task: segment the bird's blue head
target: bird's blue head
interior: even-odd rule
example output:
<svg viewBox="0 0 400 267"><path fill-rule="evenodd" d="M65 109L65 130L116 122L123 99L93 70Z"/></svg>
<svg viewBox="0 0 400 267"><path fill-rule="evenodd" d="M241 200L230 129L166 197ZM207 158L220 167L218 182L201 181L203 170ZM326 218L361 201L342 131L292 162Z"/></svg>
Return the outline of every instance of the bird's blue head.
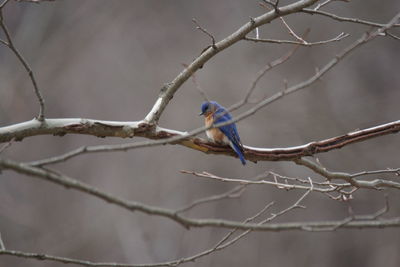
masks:
<svg viewBox="0 0 400 267"><path fill-rule="evenodd" d="M201 106L201 113L198 115L207 115L216 110L221 106L216 102L214 101L205 101L207 102L203 102Z"/></svg>

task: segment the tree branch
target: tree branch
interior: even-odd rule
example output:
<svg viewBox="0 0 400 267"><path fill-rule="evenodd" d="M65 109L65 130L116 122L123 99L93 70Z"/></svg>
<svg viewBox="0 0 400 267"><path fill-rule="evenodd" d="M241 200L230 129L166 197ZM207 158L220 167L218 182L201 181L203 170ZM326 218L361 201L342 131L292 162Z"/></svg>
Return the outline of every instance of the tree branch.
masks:
<svg viewBox="0 0 400 267"><path fill-rule="evenodd" d="M301 11L306 14L315 15L313 14L325 16L338 21L343 22L347 22L365 25L367 26L378 27L383 27L386 25L384 24L378 23L360 19L356 18L352 18L339 16L325 11L310 9L305 8ZM393 25L393 27L399 27L400 25L396 21Z"/></svg>
<svg viewBox="0 0 400 267"><path fill-rule="evenodd" d="M351 35L342 32L342 33L333 38L326 40L314 42L304 42L288 40L267 39L262 39L249 37L245 37L244 40L255 42L269 43L282 44L291 44L305 46L313 46L322 45L334 42L337 42Z"/></svg>
<svg viewBox="0 0 400 267"><path fill-rule="evenodd" d="M0 251L5 250L6 250L6 248L2 239L1 232L0 235Z"/></svg>
<svg viewBox="0 0 400 267"><path fill-rule="evenodd" d="M244 146L245 158L253 162L262 161L284 161L293 160L301 157L313 155L330 151L335 149L339 149L345 146L355 143L371 139L380 136L398 133L400 130L400 120L393 122L378 126L319 141L312 142L300 146L283 148L260 148ZM194 131L188 134L175 132L171 130L163 129L157 131L148 138L161 139L154 141L147 141L117 145L88 146L82 147L62 155L40 162L30 163L36 166L63 161L76 156L87 153L92 153L112 151L124 151L136 148L154 146L170 143L171 144L178 144L194 150L200 151L207 154L226 155L236 157L236 155L229 146L217 144L200 138L190 136Z"/></svg>
<svg viewBox="0 0 400 267"><path fill-rule="evenodd" d="M68 133L79 134L86 134L101 137L107 136L124 138L137 136L161 140L140 142L117 145L89 146L84 146L62 155L32 164L37 166L64 161L81 154L88 153L111 151L125 151L131 149L142 147L161 145L169 143L182 145L191 149L197 150L209 154L217 154L235 156L235 153L227 146L220 145L203 139L192 136L201 132L208 128L203 127L188 133L157 127L155 131L149 130L152 126L142 121L127 122L105 121L85 119L47 119L44 124L34 120L0 128L0 142L8 142L12 140L20 141L24 138L39 135L44 135L49 134L58 136L62 136ZM292 160L300 157L309 156L319 153L327 152L334 149L338 149L350 144L363 141L380 136L390 134L396 133L400 131L400 120L389 123L353 132L343 135L294 147L282 148L260 148L245 146L245 154L247 159L253 161L267 161Z"/></svg>
<svg viewBox="0 0 400 267"><path fill-rule="evenodd" d="M361 175L360 173L353 175L347 173L341 172L332 172L327 170L326 168L319 164L315 163L308 159L303 158L299 158L294 160L295 163L305 166L310 169L324 177L328 179L328 180L337 179L343 180L351 184L355 187L359 188L380 189L385 187L390 188L400 189L400 183L387 180L380 179L376 179L371 181L359 180L354 178Z"/></svg>
<svg viewBox="0 0 400 267"><path fill-rule="evenodd" d="M2 43L11 49L18 59L22 64L29 76L33 85L35 94L38 100L40 107L39 115L38 115L37 119L41 122L45 121L44 120L45 102L41 92L37 84L35 77L31 68L27 62L22 55L15 46L7 27L4 21L2 10L5 5L9 1L5 1L0 7L0 26L2 29L6 37L7 41L3 41L0 43Z"/></svg>

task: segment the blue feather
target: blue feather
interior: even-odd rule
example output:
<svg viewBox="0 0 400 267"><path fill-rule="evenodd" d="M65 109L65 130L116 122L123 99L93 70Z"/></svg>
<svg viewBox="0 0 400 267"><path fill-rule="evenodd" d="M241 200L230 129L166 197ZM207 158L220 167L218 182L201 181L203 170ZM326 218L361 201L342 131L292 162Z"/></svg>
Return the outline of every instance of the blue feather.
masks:
<svg viewBox="0 0 400 267"><path fill-rule="evenodd" d="M230 145L234 151L235 151L239 158L242 164L245 165L246 163L244 156L243 147L237 129L235 122L231 124L219 127L219 128L229 140L230 141ZM224 108L218 104L218 109L215 111L214 116L214 124L216 124L232 120L232 116L227 112L225 108Z"/></svg>

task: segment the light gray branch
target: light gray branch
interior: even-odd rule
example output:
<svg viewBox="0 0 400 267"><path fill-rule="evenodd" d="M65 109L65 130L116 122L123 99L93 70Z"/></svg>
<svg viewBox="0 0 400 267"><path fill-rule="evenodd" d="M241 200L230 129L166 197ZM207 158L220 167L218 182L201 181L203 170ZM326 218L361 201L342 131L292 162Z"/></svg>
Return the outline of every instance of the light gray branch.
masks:
<svg viewBox="0 0 400 267"><path fill-rule="evenodd" d="M89 153L112 151L124 151L135 148L160 145L169 143L182 145L191 149L197 150L209 154L218 154L235 156L235 153L227 146L222 146L193 136L206 130L206 127L199 128L188 133L169 129L162 128L157 126L155 131L149 129L153 126L141 121L123 122L72 118L70 119L48 119L43 123L33 120L13 125L0 128L0 142L8 142L12 140L20 141L24 138L37 135L44 135L49 134L58 136L62 136L68 133L94 135L94 136L103 137L107 136L125 138L137 136L161 140L154 140L116 145L110 145L81 147L62 155L43 160L30 163L36 166L60 162L82 154ZM349 133L345 135L335 137L324 140L312 142L300 146L284 148L260 148L245 146L245 155L247 159L254 161L263 161L292 160L296 158L313 155L317 153L321 153L340 148L353 143L366 140L383 135L392 134L396 133L400 131L400 120L389 123Z"/></svg>
<svg viewBox="0 0 400 267"><path fill-rule="evenodd" d="M1 234L0 232L0 252L2 250L6 250L6 248L3 241Z"/></svg>
<svg viewBox="0 0 400 267"><path fill-rule="evenodd" d="M293 160L302 157L330 151L334 149L338 149L351 144L384 135L398 133L400 130L400 120L394 122L385 124L335 137L324 140L312 142L300 146L284 148L260 148L244 146L245 156L248 160L255 161L272 161ZM193 137L194 135L204 131L206 127L199 128L188 133L180 132L157 127L155 132L151 132L151 136L139 131L137 136L141 136L161 140L137 142L117 145L85 146L56 157L35 162L29 163L36 166L55 163L83 154L88 153L115 151L125 151L130 149L168 144L178 144L208 154L214 154L236 156L236 155L229 146L224 146L199 138Z"/></svg>
<svg viewBox="0 0 400 267"><path fill-rule="evenodd" d="M323 166L308 159L304 158L300 158L293 161L296 163L305 166L310 169L324 177L330 180L336 179L343 180L358 188L378 189L387 188L391 188L400 189L400 183L392 181L380 179L376 179L369 181L356 179L354 178L363 174L357 173L353 175L348 173L340 172L335 172L329 171ZM367 174L367 172L364 173Z"/></svg>
<svg viewBox="0 0 400 267"><path fill-rule="evenodd" d="M282 44L289 44L305 46L314 46L327 44L340 41L345 38L351 35L342 32L342 33L333 38L326 40L314 42L304 42L288 40L267 39L254 38L250 37L245 37L244 40L255 42L269 43Z"/></svg>
<svg viewBox="0 0 400 267"><path fill-rule="evenodd" d="M325 11L310 9L305 8L301 11L307 14L314 15L314 14L319 15L325 16L338 21L343 22L347 22L359 24L368 26L377 27L383 27L386 25L385 24L364 20L356 18L352 18L339 16ZM393 27L399 27L400 25L397 21L393 23Z"/></svg>

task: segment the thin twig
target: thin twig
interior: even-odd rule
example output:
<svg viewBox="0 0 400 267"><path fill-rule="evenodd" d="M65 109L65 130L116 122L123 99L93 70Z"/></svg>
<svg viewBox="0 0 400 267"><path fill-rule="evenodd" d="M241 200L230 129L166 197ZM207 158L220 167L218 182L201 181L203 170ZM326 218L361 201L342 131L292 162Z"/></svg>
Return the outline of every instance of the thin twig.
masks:
<svg viewBox="0 0 400 267"><path fill-rule="evenodd" d="M400 40L400 37L393 34L387 31L385 33L389 36L396 40Z"/></svg>
<svg viewBox="0 0 400 267"><path fill-rule="evenodd" d="M213 49L217 49L216 44L216 42L214 36L210 33L198 23L196 19L193 18L192 21L196 24L196 28L203 32L204 33L211 38L212 42L211 48L212 47Z"/></svg>
<svg viewBox="0 0 400 267"><path fill-rule="evenodd" d="M204 101L209 101L210 98L208 96L205 90L204 91L198 82L196 77L196 73L193 73L192 78L191 76L192 80L192 81L195 86L195 87L202 97ZM186 64L181 64L185 67L188 67L188 65Z"/></svg>
<svg viewBox="0 0 400 267"><path fill-rule="evenodd" d="M245 37L244 40L255 42L271 43L280 44L291 44L303 46L315 46L328 44L333 42L337 42L351 35L346 33L346 34L342 32L343 33L341 33L335 37L326 40L314 42L301 42L289 40L268 39L258 39L249 37Z"/></svg>
<svg viewBox="0 0 400 267"><path fill-rule="evenodd" d="M325 0L327 1L318 4L314 9L315 11L318 10L324 6L328 4L334 0Z"/></svg>
<svg viewBox="0 0 400 267"><path fill-rule="evenodd" d="M6 250L6 248L2 239L1 232L0 235L0 252L2 250Z"/></svg>
<svg viewBox="0 0 400 267"><path fill-rule="evenodd" d="M351 215L346 218L340 221L338 221L336 225L326 226L328 227L315 228L308 226L304 227L303 230L310 231L315 231L319 232L324 231L324 232L329 231L335 231L340 228L343 227L352 222L359 221L357 222L364 221L374 221L389 211L389 202L388 197L385 193L384 198L385 196L385 206L381 209L372 214L362 215L354 215L351 209L349 209L350 214Z"/></svg>
<svg viewBox="0 0 400 267"><path fill-rule="evenodd" d="M307 41L306 41L294 32L288 24L283 17L279 17L279 18L287 29L288 29L289 34L291 35L297 40L301 43L306 44L307 44Z"/></svg>
<svg viewBox="0 0 400 267"><path fill-rule="evenodd" d="M15 0L18 2L27 2L36 4L40 4L42 2L52 2L56 0Z"/></svg>
<svg viewBox="0 0 400 267"><path fill-rule="evenodd" d="M5 6L10 0L4 0L0 5L0 10L4 8ZM1 18L2 16L2 14L0 13Z"/></svg>
<svg viewBox="0 0 400 267"><path fill-rule="evenodd" d="M365 25L380 28L385 26L385 24L379 23L374 22L355 18L344 17L324 11L305 8L300 11L307 14L315 15L313 14L325 16L338 21L343 22L348 22ZM392 27L399 27L400 25L396 22L392 23Z"/></svg>
<svg viewBox="0 0 400 267"><path fill-rule="evenodd" d="M285 27L288 31L291 36L292 36L301 43L306 44L308 43L302 38L295 33L288 24L283 17L279 17L279 18ZM278 13L280 11L276 11L278 10L278 0L276 3L272 5L275 11ZM262 3L259 4L264 7L269 10L270 10L270 8L264 4ZM264 2L270 4L271 6L271 2L267 1L264 1Z"/></svg>
<svg viewBox="0 0 400 267"><path fill-rule="evenodd" d="M5 151L8 147L12 145L12 144L15 140L15 138L12 139L1 147L0 150L0 154Z"/></svg>
<svg viewBox="0 0 400 267"><path fill-rule="evenodd" d="M0 26L2 29L6 37L7 41L2 41L2 43L9 47L12 50L23 66L28 74L30 78L34 88L34 91L39 102L40 108L39 114L37 118L39 121L43 122L44 120L45 102L41 92L37 84L37 83L36 79L31 68L27 62L23 57L22 55L15 46L8 29L4 21L2 10L3 6L9 1L5 1L0 7Z"/></svg>
<svg viewBox="0 0 400 267"><path fill-rule="evenodd" d="M182 213L187 211L199 205L203 204L220 200L230 198L228 199L236 198L240 197L244 191L244 189L248 186L246 185L239 185L228 191L224 193L217 195L215 195L196 200L189 204L183 207L176 210L176 213Z"/></svg>
<svg viewBox="0 0 400 267"><path fill-rule="evenodd" d="M353 177L351 174L342 172L334 172L328 171L325 167L310 160L305 158L300 158L293 161L297 164L302 165L330 180L335 179L343 180L358 188L363 188L379 190L385 187L388 188L393 188L400 189L400 183L392 181L387 180L377 179L371 181L359 180L353 178L363 174L358 173Z"/></svg>
<svg viewBox="0 0 400 267"><path fill-rule="evenodd" d="M354 178L360 176L371 175L380 174L393 173L398 176L400 175L400 168L387 168L389 169L380 170L368 171L364 171L357 173L351 174L351 177Z"/></svg>
<svg viewBox="0 0 400 267"><path fill-rule="evenodd" d="M261 78L269 71L275 67L285 62L290 59L291 56L296 52L299 47L297 44L296 46L287 53L284 55L272 61L267 63L262 69L258 71L255 78L252 82L241 101L232 106L227 110L229 111L233 111L241 107L247 103L251 95L252 94ZM307 31L304 35L308 35Z"/></svg>
<svg viewBox="0 0 400 267"><path fill-rule="evenodd" d="M273 10L274 10L276 14L279 14L280 12L279 7L278 9L279 1L280 0L275 0L275 2L273 2L269 0L263 0L263 2L271 6ZM258 3L262 6L266 7L268 6L264 5L262 2Z"/></svg>
<svg viewBox="0 0 400 267"><path fill-rule="evenodd" d="M181 172L194 175L194 176L199 177L206 178L223 182L234 183L238 183L242 185L252 185L250 184L259 185L272 185L277 187L278 188L289 190L292 189L309 190L309 186L298 185L294 184L288 184L263 180L252 180L242 179L228 178L222 177L206 172L197 172L182 170ZM313 190L317 192L321 192L323 193L335 191L333 189L329 188L321 188L312 186Z"/></svg>

